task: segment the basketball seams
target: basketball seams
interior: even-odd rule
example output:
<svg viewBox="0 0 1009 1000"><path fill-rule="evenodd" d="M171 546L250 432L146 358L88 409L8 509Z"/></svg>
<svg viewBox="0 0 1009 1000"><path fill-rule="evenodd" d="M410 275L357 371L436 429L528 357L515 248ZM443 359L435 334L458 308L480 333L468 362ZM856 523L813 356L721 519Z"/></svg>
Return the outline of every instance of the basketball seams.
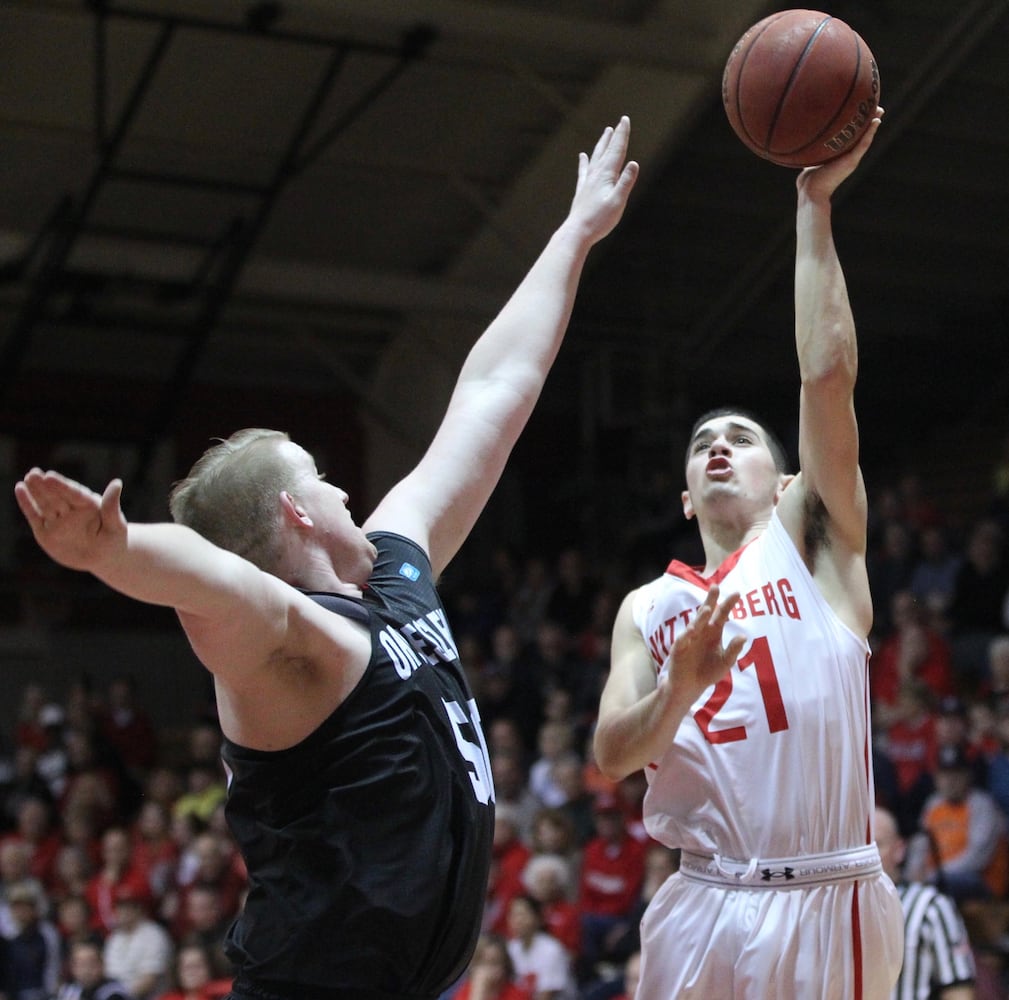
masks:
<svg viewBox="0 0 1009 1000"><path fill-rule="evenodd" d="M816 43L828 24L835 19L828 15L818 24L808 38L804 47L795 63L783 88L769 126L766 141L763 148L766 153L773 155L791 155L816 141L815 139L805 143L796 150L776 152L772 153L771 146L774 133L780 119L781 112L792 90L801 68L812 51ZM850 96L851 87L845 100Z"/></svg>
<svg viewBox="0 0 1009 1000"><path fill-rule="evenodd" d="M734 67L735 75L733 83L733 94L736 111L736 120L751 142L755 145L759 145L759 141L751 133L744 119L740 98L740 83L747 62L758 40L778 21L792 12L786 10L770 16L760 23L759 29L747 45L745 35L735 49L737 54Z"/></svg>
<svg viewBox="0 0 1009 1000"><path fill-rule="evenodd" d="M790 150L776 151L771 155L778 156L795 156L807 149L816 145L830 133L836 126L837 118L850 100L857 86L862 67L863 46L858 35L852 30L850 36L855 48L855 64L848 88L842 99L838 103L831 116L817 134L800 146Z"/></svg>

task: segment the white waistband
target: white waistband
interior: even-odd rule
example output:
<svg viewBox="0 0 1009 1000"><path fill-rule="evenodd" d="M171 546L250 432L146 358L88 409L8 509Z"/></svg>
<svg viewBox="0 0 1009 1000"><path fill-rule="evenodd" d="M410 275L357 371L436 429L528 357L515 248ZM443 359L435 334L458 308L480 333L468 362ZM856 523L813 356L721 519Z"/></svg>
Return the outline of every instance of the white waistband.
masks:
<svg viewBox="0 0 1009 1000"><path fill-rule="evenodd" d="M679 869L681 874L688 879L736 887L781 889L851 880L878 873L882 870L879 852L875 844L849 850L793 858L739 861L682 850Z"/></svg>

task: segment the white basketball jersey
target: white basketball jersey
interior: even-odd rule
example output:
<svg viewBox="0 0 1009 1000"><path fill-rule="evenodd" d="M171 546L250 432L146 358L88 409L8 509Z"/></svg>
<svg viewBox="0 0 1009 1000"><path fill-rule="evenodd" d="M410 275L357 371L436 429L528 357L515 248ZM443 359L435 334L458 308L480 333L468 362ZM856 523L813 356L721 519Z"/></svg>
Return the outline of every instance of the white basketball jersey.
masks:
<svg viewBox="0 0 1009 1000"><path fill-rule="evenodd" d="M645 769L650 783L644 806L645 827L652 837L670 846L739 860L785 858L851 849L869 843L872 787L867 684L868 643L842 623L821 594L776 512L765 532L727 559L710 579L680 563L672 563L664 576L640 588L633 606L634 618L660 672L678 633L692 619L711 585L718 582L723 596L736 591L741 596L726 625L724 642L741 633L747 640L740 657L721 681L705 690L681 723L671 749Z"/></svg>

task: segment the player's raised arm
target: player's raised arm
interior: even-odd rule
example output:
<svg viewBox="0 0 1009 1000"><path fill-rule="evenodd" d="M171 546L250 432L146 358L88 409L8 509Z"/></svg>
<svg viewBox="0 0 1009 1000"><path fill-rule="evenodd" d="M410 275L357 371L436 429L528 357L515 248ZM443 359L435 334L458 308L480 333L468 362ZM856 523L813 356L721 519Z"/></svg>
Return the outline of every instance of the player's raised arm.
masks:
<svg viewBox="0 0 1009 1000"><path fill-rule="evenodd" d="M876 116L855 148L822 166L804 170L797 179L797 233L795 279L795 308L796 342L801 381L799 425L799 455L804 491L821 499L829 515L833 531L854 551L865 550L865 495L858 464L858 435L853 396L858 366L855 326L843 273L834 244L831 222L831 199L838 186L855 170L874 138L881 119Z"/></svg>
<svg viewBox="0 0 1009 1000"><path fill-rule="evenodd" d="M144 524L127 522L120 504L122 481L112 480L101 495L58 473L34 468L15 487L15 498L40 547L56 562L71 569L88 572L122 594L142 602L174 608L185 620L215 622L222 630L222 648L229 646L236 662L258 663L280 642L286 628L286 590L279 580L261 572L245 560L216 546L185 526L170 523ZM225 663L206 662L212 671Z"/></svg>
<svg viewBox="0 0 1009 1000"><path fill-rule="evenodd" d="M631 123L625 116L615 127L604 130L591 155L580 154L576 191L568 214L505 307L473 346L464 364L440 428L422 461L381 503L365 525L366 530L385 528L405 534L427 547L436 573L446 565L468 534L497 483L509 455L533 409L566 331L582 270L591 247L610 232L619 221L638 172L637 163L626 161Z"/></svg>

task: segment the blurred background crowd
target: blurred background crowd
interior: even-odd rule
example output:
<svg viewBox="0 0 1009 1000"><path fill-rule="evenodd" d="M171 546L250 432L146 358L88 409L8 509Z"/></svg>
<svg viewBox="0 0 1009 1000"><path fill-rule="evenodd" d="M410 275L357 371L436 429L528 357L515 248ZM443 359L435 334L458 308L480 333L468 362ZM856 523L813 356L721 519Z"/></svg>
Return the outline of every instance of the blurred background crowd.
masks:
<svg viewBox="0 0 1009 1000"><path fill-rule="evenodd" d="M210 685L193 693L194 714L180 726L159 726L157 709L139 696L142 664L124 664L100 684L87 676L71 678L58 690L33 681L8 695L17 702L15 723L3 736L0 781L0 992L3 999L208 1000L226 994L231 977L222 942L246 889L246 874L224 821L226 778L220 759L220 736ZM442 581L451 622L482 714L497 789L495 855L479 946L468 974L451 995L462 1000L602 1000L634 993L639 918L656 888L677 867L677 853L652 842L642 827L643 773L614 784L592 761L595 710L607 672L610 628L623 593L662 570L670 557L692 561L694 541L681 537L671 551L639 544L624 563L602 565L574 544L550 554L502 549ZM1005 989L1009 934L1009 466L995 465L980 515L960 523L931 500L917 475L907 475L871 496L869 572L876 610L870 671L874 729L873 761L878 801L892 812L909 844L903 877L939 884L963 914L979 968L996 990Z"/></svg>

